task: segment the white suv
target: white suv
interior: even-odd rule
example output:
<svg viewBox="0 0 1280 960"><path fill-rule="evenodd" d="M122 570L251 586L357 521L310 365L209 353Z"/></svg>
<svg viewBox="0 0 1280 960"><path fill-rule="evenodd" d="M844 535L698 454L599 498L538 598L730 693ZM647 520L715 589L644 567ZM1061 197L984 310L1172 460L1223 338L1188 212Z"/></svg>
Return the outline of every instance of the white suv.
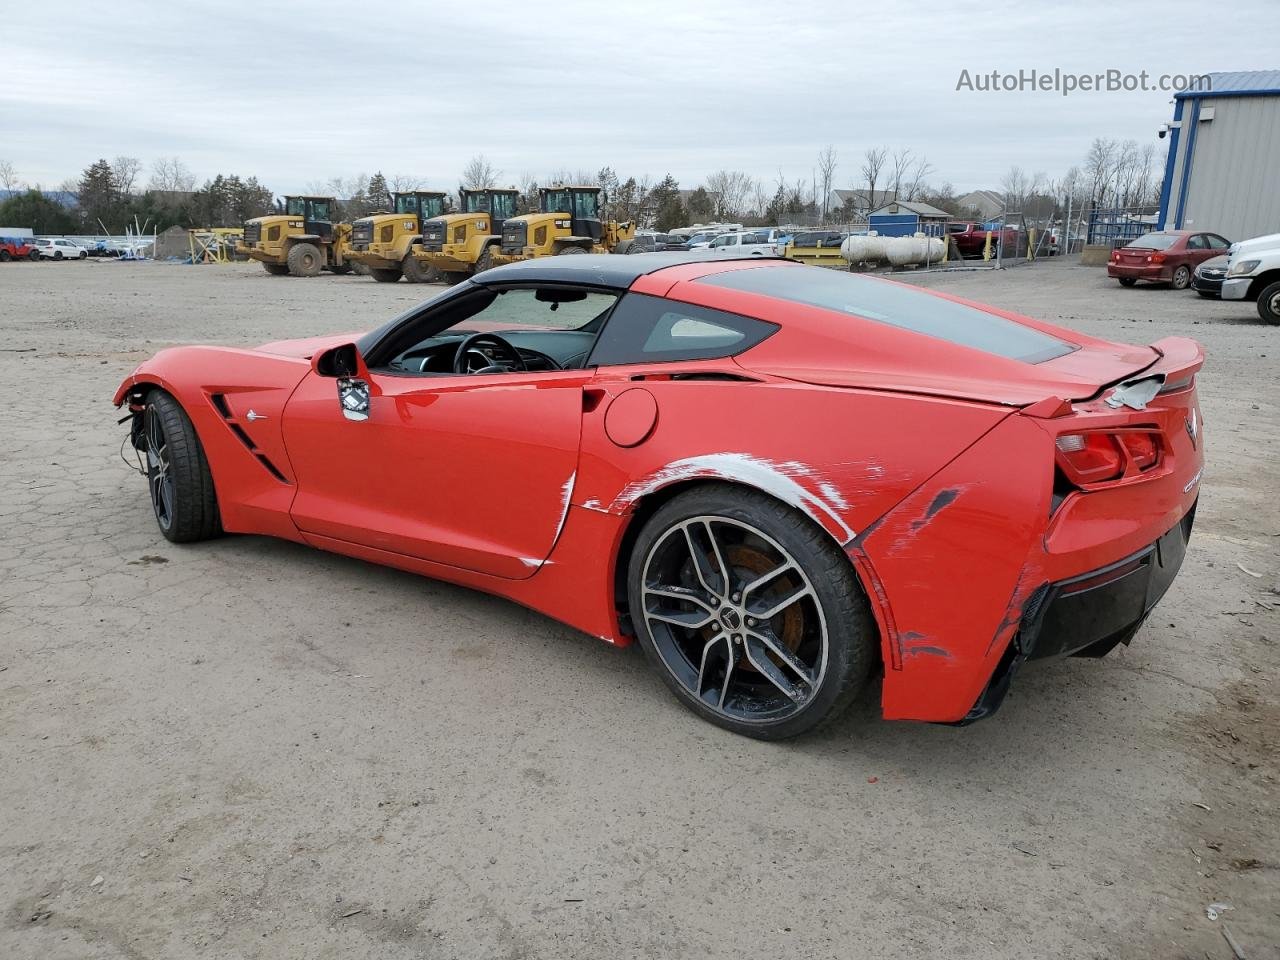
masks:
<svg viewBox="0 0 1280 960"><path fill-rule="evenodd" d="M777 255L777 249L764 232L739 231L719 235L709 243L709 249L715 253L728 256L768 256Z"/></svg>
<svg viewBox="0 0 1280 960"><path fill-rule="evenodd" d="M1273 234L1235 243L1230 247L1227 273L1222 285L1221 296L1223 300L1255 300L1259 316L1269 324L1280 325L1280 234Z"/></svg>
<svg viewBox="0 0 1280 960"><path fill-rule="evenodd" d="M61 238L53 239L37 239L33 242L41 258L60 260L67 259L85 259L88 255L87 249L72 241Z"/></svg>

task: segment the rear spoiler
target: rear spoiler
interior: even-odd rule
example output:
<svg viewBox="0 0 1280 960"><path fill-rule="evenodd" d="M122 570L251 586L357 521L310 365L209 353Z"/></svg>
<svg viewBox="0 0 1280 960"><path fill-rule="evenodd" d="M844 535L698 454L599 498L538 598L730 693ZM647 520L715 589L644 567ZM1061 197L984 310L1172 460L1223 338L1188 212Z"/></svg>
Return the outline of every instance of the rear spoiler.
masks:
<svg viewBox="0 0 1280 960"><path fill-rule="evenodd" d="M1172 393L1188 388L1193 382L1196 372L1203 366L1204 358L1203 349L1196 341L1181 337L1163 338L1150 346L1160 354L1159 359L1139 375L1125 380L1117 385L1104 402L1112 408L1129 407L1140 411L1159 394Z"/></svg>
<svg viewBox="0 0 1280 960"><path fill-rule="evenodd" d="M1157 360L1137 374L1129 377L1102 392L1107 405L1114 408L1126 406L1140 411L1157 395L1179 391L1190 386L1205 360L1203 348L1196 340L1184 337L1167 337L1157 341L1149 346L1159 355ZM1021 412L1025 415L1041 419L1050 419L1070 415L1072 403L1055 396L1051 396L1023 408Z"/></svg>

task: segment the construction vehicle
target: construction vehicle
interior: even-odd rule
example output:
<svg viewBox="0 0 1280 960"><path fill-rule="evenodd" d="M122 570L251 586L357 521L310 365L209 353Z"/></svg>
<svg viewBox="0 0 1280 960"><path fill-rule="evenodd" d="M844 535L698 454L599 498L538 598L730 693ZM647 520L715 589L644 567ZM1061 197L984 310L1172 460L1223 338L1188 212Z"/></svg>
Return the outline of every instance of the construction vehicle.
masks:
<svg viewBox="0 0 1280 960"><path fill-rule="evenodd" d="M351 272L352 266L349 260L351 225L346 223L333 223L331 218L336 202L333 197L285 196L285 213L254 218L245 222L243 242L238 249L263 264L267 272L273 275L290 275L298 277L314 277L324 269L339 274Z"/></svg>
<svg viewBox="0 0 1280 960"><path fill-rule="evenodd" d="M350 259L367 267L371 277L380 282L396 282L403 276L408 282L429 282L439 279L438 271L412 253L413 247L421 242L423 224L444 212L446 195L442 192L413 191L394 193L392 212L377 213L357 220L352 224Z"/></svg>
<svg viewBox="0 0 1280 960"><path fill-rule="evenodd" d="M625 252L635 235L636 226L633 222L601 221L600 216L601 190L596 186L563 185L539 189L539 211L506 220L502 228L500 243L487 251L492 266L543 256L571 254Z"/></svg>
<svg viewBox="0 0 1280 960"><path fill-rule="evenodd" d="M460 211L444 215L424 222L421 244L413 248L414 256L423 264L423 269L454 279L459 279L492 266L491 251L498 247L503 222L516 215L516 206L519 194L515 189L485 189L459 190Z"/></svg>

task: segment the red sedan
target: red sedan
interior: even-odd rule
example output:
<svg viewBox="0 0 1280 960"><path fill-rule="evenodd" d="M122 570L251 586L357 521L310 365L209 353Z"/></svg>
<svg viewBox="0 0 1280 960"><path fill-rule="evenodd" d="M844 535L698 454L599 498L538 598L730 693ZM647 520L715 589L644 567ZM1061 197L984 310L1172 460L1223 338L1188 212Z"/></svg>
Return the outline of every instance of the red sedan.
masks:
<svg viewBox="0 0 1280 960"><path fill-rule="evenodd" d="M1099 656L1130 639L1177 574L1192 525L1204 456L1195 380L1204 358L1195 341L1169 337L1150 346L1125 346L896 282L773 260L702 260L663 254L542 258L481 273L370 332L264 344L258 348L176 347L147 360L118 387L160 531L171 541L198 541L226 531L272 535L503 595L620 647L636 639L677 698L711 722L760 739L793 736L837 715L880 672L885 717L961 723L993 712L1023 662L1066 655Z"/></svg>
<svg viewBox="0 0 1280 960"><path fill-rule="evenodd" d="M1170 284L1176 290L1186 289L1190 284L1196 267L1205 260L1226 254L1231 242L1214 233L1180 230L1167 230L1147 234L1114 251L1108 264L1108 276L1117 279L1122 286L1133 286L1140 280Z"/></svg>

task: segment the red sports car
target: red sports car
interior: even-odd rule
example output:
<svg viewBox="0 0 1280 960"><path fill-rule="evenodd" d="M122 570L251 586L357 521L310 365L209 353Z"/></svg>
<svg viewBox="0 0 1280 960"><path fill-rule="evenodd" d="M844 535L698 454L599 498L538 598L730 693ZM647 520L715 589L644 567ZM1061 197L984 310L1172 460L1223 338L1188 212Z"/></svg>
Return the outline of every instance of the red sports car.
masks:
<svg viewBox="0 0 1280 960"><path fill-rule="evenodd" d="M691 260L688 254L544 258L486 271L368 333L270 343L254 349L181 347L162 351L127 378L114 397L132 412L131 432L162 534L181 543L232 531L272 535L504 595L620 647L636 639L678 699L711 722L756 738L790 737L833 717L880 672L885 717L961 723L993 712L1024 661L1066 655L1099 656L1130 639L1177 574L1191 529L1204 459L1195 378L1204 358L1195 341L1170 337L1150 346L1124 346L893 281L773 260Z"/></svg>
<svg viewBox="0 0 1280 960"><path fill-rule="evenodd" d="M1170 284L1173 289L1184 290L1191 284L1196 267L1209 259L1226 254L1231 242L1214 233L1180 230L1166 230L1145 234L1121 248L1113 251L1107 269L1109 277L1116 278L1122 286L1134 286L1139 280Z"/></svg>

